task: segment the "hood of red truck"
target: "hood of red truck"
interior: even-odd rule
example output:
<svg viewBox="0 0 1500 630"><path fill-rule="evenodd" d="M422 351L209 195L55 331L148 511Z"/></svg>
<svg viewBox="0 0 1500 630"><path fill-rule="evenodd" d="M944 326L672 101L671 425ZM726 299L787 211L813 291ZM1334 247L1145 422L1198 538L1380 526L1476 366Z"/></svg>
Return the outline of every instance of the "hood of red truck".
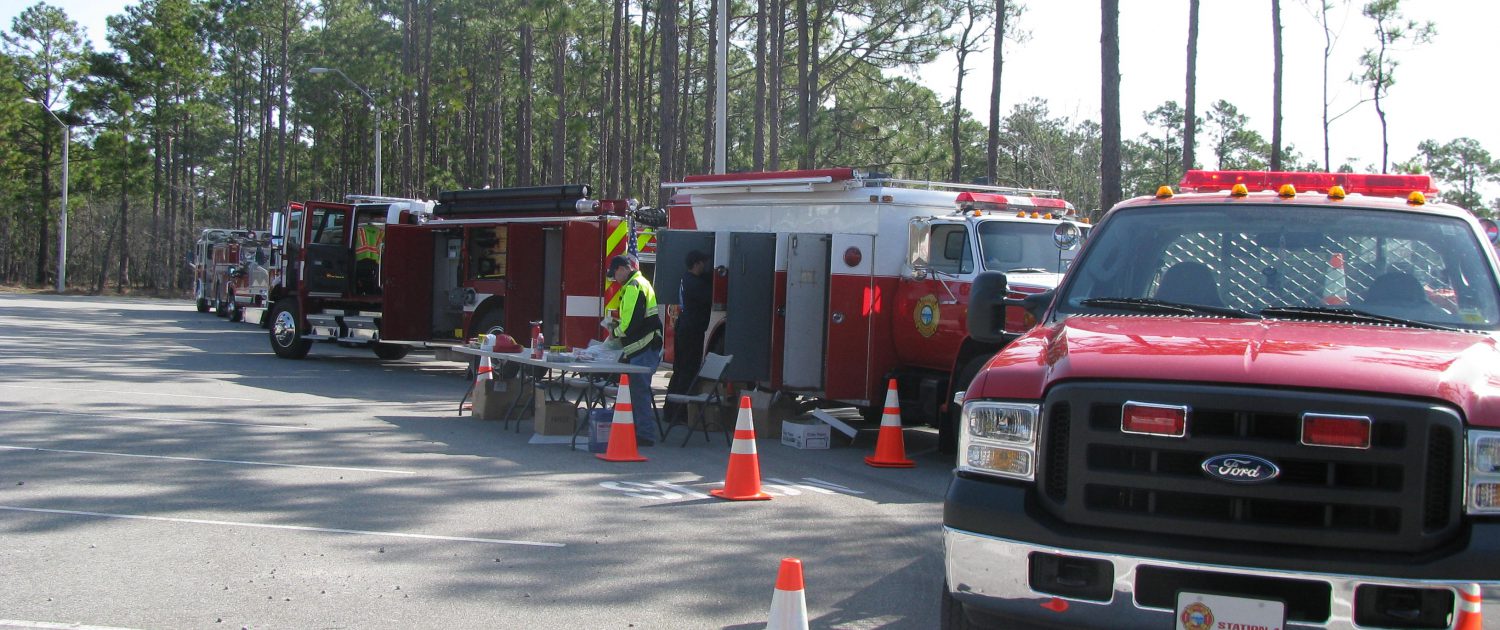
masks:
<svg viewBox="0 0 1500 630"><path fill-rule="evenodd" d="M968 397L1040 399L1052 383L1078 379L1139 380L1238 384L1253 386L1335 390L1441 400L1461 409L1471 424L1500 427L1500 349L1491 335L1393 327L1267 320L1255 321L1200 318L1125 316L1077 316L1051 326L1038 327L1000 351L970 389Z"/></svg>

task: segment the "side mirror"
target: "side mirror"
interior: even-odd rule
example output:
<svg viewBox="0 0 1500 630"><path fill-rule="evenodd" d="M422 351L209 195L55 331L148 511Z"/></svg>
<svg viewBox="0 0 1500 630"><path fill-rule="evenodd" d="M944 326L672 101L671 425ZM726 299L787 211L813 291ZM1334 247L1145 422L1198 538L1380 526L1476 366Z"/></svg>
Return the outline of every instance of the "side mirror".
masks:
<svg viewBox="0 0 1500 630"><path fill-rule="evenodd" d="M1054 243L1061 250L1071 250L1077 247L1082 239L1082 230L1074 223L1065 221L1065 222L1058 224L1054 231Z"/></svg>
<svg viewBox="0 0 1500 630"><path fill-rule="evenodd" d="M980 342L1000 345L1004 340L1005 311L1008 282L1005 274L997 271L985 271L978 274L974 280L967 312L967 324L969 335Z"/></svg>
<svg viewBox="0 0 1500 630"><path fill-rule="evenodd" d="M270 217L270 233L271 237L274 241L279 243L286 235L286 214L281 211L274 211Z"/></svg>

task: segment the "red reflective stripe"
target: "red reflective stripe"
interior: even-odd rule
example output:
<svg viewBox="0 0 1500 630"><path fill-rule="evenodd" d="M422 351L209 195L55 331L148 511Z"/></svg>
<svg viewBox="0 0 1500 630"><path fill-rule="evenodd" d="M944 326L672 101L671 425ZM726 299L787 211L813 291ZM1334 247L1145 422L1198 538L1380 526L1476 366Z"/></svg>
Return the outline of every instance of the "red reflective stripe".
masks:
<svg viewBox="0 0 1500 630"><path fill-rule="evenodd" d="M1478 594L1471 594L1464 589L1460 588L1459 593L1463 600L1473 603L1482 603L1482 596Z"/></svg>
<svg viewBox="0 0 1500 630"><path fill-rule="evenodd" d="M629 412L633 411L632 403L617 403L615 407L615 411L620 412Z"/></svg>
<svg viewBox="0 0 1500 630"><path fill-rule="evenodd" d="M736 429L734 437L735 440L754 440L755 438L753 430L740 430Z"/></svg>
<svg viewBox="0 0 1500 630"><path fill-rule="evenodd" d="M886 414L899 415L900 413L899 408L891 407L885 407L882 413Z"/></svg>

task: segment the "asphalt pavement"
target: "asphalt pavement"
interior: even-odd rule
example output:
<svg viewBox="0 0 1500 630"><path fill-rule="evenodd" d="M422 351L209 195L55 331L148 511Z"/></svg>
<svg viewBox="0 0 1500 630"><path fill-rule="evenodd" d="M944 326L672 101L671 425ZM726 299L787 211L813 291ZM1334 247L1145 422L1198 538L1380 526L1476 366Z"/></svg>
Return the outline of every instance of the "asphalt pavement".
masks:
<svg viewBox="0 0 1500 630"><path fill-rule="evenodd" d="M803 560L812 628L935 628L942 577L941 504L952 461L931 451L936 437L920 429L906 430L915 469L875 469L862 464L874 445L874 426L867 426L854 447L836 433L832 450L804 451L759 439L760 468L771 502L728 502L706 495L723 481L729 452L720 435L679 447L681 434L643 452L648 463L607 463L563 445L532 444L529 421L520 430L454 413L466 389L465 365L417 354L400 361L380 361L369 350L317 344L305 361L278 360L261 329L196 312L187 300L0 294L0 628L764 628L780 558Z"/></svg>

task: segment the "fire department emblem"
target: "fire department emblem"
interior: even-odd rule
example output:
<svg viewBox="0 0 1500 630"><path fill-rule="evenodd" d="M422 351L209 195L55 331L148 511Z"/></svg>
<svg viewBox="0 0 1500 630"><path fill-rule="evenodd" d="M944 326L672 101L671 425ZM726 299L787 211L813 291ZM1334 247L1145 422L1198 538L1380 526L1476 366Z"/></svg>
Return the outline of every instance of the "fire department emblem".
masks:
<svg viewBox="0 0 1500 630"><path fill-rule="evenodd" d="M1214 627L1214 616L1212 610L1202 602L1194 602L1183 609L1180 620L1182 627L1188 630L1209 630Z"/></svg>
<svg viewBox="0 0 1500 630"><path fill-rule="evenodd" d="M919 299L914 310L914 319L917 330L924 337L931 337L937 330L940 319L940 313L936 296L929 294Z"/></svg>

